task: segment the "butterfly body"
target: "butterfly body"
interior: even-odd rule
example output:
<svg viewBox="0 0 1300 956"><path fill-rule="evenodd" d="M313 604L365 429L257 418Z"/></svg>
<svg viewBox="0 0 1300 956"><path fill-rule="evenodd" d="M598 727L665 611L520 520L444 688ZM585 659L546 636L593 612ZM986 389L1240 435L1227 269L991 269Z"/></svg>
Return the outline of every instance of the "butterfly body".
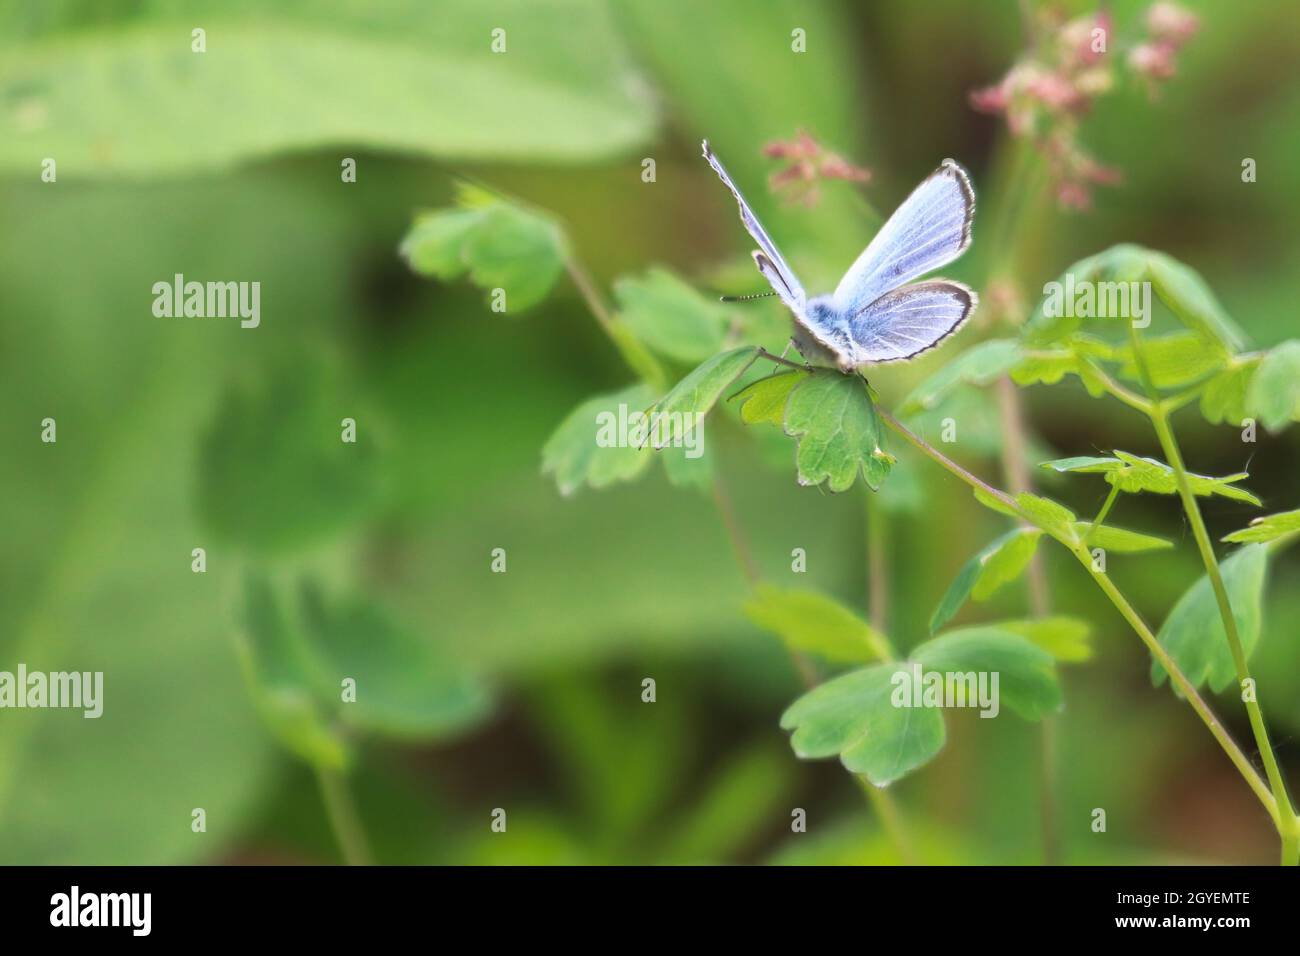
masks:
<svg viewBox="0 0 1300 956"><path fill-rule="evenodd" d="M753 253L755 264L794 317L793 344L808 361L833 366L847 373L868 364L906 360L934 346L961 327L977 306L976 293L960 283L942 279L911 282L960 256L970 244L975 194L963 169L949 159L917 187L879 231L831 293L810 298L706 141L704 156L738 201L742 223L761 248Z"/></svg>

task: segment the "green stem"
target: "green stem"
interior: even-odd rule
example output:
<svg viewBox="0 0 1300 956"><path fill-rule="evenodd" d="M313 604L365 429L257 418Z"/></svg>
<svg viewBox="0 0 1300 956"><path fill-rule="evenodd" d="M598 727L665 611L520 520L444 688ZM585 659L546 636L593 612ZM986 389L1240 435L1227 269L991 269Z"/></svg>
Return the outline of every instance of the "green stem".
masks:
<svg viewBox="0 0 1300 956"><path fill-rule="evenodd" d="M903 863L909 866L918 865L919 859L907 834L897 803L887 790L876 787L861 775L852 774L870 802L884 829L896 848Z"/></svg>
<svg viewBox="0 0 1300 956"><path fill-rule="evenodd" d="M1118 496L1120 490L1118 484L1113 484L1109 493L1096 517L1094 519L1087 533L1084 538L1083 544L1086 546L1096 529L1102 525Z"/></svg>
<svg viewBox="0 0 1300 956"><path fill-rule="evenodd" d="M1093 568L1090 553L1081 545L1062 541L1085 568L1161 665L1214 737L1278 826L1282 828L1277 802L1262 779L1210 708L1156 639L1150 629L1106 575ZM996 489L955 463L911 431L889 413L880 408L879 415L888 426L920 451L971 487L995 499L1031 524L1042 527L1006 493Z"/></svg>
<svg viewBox="0 0 1300 956"><path fill-rule="evenodd" d="M332 830L339 845L344 860L349 866L371 865L373 861L366 835L346 781L342 773L337 770L315 767L315 774Z"/></svg>
<svg viewBox="0 0 1300 956"><path fill-rule="evenodd" d="M1136 329L1130 324L1130 335L1139 376L1152 404L1151 421L1169 465L1174 472L1177 489L1216 599L1240 688L1248 682L1253 683L1235 617L1210 538L1189 480L1179 446L1169 422L1169 413L1161 402L1144 357ZM1279 813L1276 819L1285 845L1288 837L1300 836L1300 827L1269 737L1262 713L1254 694L1244 701L1252 730Z"/></svg>

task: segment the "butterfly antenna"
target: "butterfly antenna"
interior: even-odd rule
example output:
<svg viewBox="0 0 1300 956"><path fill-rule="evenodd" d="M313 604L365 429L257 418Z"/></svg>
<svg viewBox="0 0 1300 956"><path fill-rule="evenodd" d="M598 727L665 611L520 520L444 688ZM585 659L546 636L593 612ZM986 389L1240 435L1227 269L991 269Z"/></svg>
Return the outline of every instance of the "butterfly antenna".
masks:
<svg viewBox="0 0 1300 956"><path fill-rule="evenodd" d="M741 302L776 295L774 291L747 295L735 296L724 295L719 297L719 301L724 302Z"/></svg>

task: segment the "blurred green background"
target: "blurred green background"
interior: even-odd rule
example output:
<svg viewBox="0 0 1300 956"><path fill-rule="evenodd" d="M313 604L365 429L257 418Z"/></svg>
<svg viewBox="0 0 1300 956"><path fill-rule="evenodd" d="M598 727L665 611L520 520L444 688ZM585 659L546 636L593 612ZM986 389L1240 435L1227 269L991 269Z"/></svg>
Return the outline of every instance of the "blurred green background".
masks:
<svg viewBox="0 0 1300 956"><path fill-rule="evenodd" d="M91 721L72 711L0 711L0 863L336 862L340 856L309 769L274 743L239 672L245 579L252 573L319 590L344 622L383 619L415 650L394 699L419 711L441 692L473 699L465 714L402 732L403 711L351 735L351 784L377 860L393 863L895 862L896 854L852 779L834 762L798 762L776 721L802 687L778 641L744 620L745 584L707 495L670 487L658 470L634 484L562 498L540 470L540 447L569 409L630 379L570 282L523 314L494 315L469 283L439 284L414 275L396 252L417 211L448 203L457 177L472 177L555 213L599 285L662 263L704 288L761 291L732 202L698 154L707 135L812 289L829 288L876 228L840 183L812 207L784 205L766 192L763 144L805 131L874 174L862 195L886 212L947 155L968 166L979 196L973 252L945 272L978 285L997 250L980 244L986 213L1022 190L1033 214L1014 260L1026 300L1072 261L1123 240L1161 249L1196 267L1260 348L1294 336L1300 205L1300 17L1294 3L1187 3L1203 20L1154 103L1139 83L1123 83L1082 122L1081 141L1125 176L1085 213L1058 212L1047 193L996 178L1008 146L1003 122L970 109L968 92L997 81L1025 45L1016 2L782 3L558 0L155 3L86 1L0 4L0 662L0 669L105 671L105 716ZM1146 652L1067 555L1044 546L1054 608L1094 622L1095 659L1067 669L1059 736L1059 833L1068 862L1274 862L1271 824L1189 708L1149 682ZM921 858L934 863L1040 861L1038 728L957 715L940 758L893 788ZM791 458L756 444L731 415L710 424L710 452L770 581L822 589L863 610L868 592L861 489L837 496L795 485ZM907 500L889 515L889 635L904 650L924 637L930 612L961 564L1003 526L939 469L905 459L890 480ZM1300 572L1293 557L1273 566L1255 661L1280 761L1300 784ZM1073 384L1023 393L1040 447L1060 454L1159 453L1145 422ZM1295 432L1249 444L1187 412L1178 422L1190 468L1211 475L1246 469L1268 513L1298 506ZM1158 622L1201 569L1174 499L1148 495L1125 503L1123 523L1177 539L1178 550L1119 562L1111 572L1148 620ZM153 317L151 285L180 272L193 279L261 282L262 323ZM953 345L871 376L888 408L958 350ZM976 473L998 478L996 426L987 426L951 452ZM1242 503L1214 498L1202 506L1216 538L1258 513ZM1047 490L1083 514L1101 504L1102 483L1056 481ZM1116 37L1139 33L1143 3L1112 2ZM1216 707L1244 748L1251 734L1231 692ZM1024 613L1022 587L965 620ZM337 423L351 416L361 439L340 456ZM808 834L789 832L793 807L808 810ZM808 574L790 573L793 547L807 549ZM1107 808L1108 833L1090 832L1092 808ZM58 420L58 444L39 441L44 417ZM207 549L207 573L190 572L192 548ZM190 52L192 28L207 30L207 53ZM494 807L509 812L507 833L490 832ZM642 678L656 678L657 703L641 703ZM1240 181L1244 157L1258 161L1258 183ZM508 573L488 570L496 547L508 552ZM340 181L342 158L357 159L356 183ZM57 160L57 183L40 181L43 158ZM806 30L807 53L791 52L791 29ZM641 181L643 158L656 159L656 182ZM506 29L506 53L489 49L496 27ZM207 811L206 833L190 829L195 807ZM991 399L973 394L973 421Z"/></svg>

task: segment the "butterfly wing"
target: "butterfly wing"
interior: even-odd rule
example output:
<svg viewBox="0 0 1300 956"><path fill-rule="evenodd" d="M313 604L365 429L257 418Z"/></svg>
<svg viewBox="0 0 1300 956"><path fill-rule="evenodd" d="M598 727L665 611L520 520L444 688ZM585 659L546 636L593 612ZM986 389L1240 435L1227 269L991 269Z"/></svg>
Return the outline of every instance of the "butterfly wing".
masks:
<svg viewBox="0 0 1300 956"><path fill-rule="evenodd" d="M846 273L832 295L832 303L839 314L852 317L887 293L956 259L970 245L975 196L966 173L956 162L947 158L937 170L924 180L898 208Z"/></svg>
<svg viewBox="0 0 1300 956"><path fill-rule="evenodd" d="M702 144L704 157L737 200L743 225L759 246L761 251L754 254L759 270L769 282L778 295L798 316L802 314L806 298L805 292L778 249L759 222L743 196L706 141Z"/></svg>
<svg viewBox="0 0 1300 956"><path fill-rule="evenodd" d="M849 331L853 344L855 365L903 360L931 348L961 327L973 311L978 301L974 291L957 282L939 279L905 286L882 295L849 320Z"/></svg>

